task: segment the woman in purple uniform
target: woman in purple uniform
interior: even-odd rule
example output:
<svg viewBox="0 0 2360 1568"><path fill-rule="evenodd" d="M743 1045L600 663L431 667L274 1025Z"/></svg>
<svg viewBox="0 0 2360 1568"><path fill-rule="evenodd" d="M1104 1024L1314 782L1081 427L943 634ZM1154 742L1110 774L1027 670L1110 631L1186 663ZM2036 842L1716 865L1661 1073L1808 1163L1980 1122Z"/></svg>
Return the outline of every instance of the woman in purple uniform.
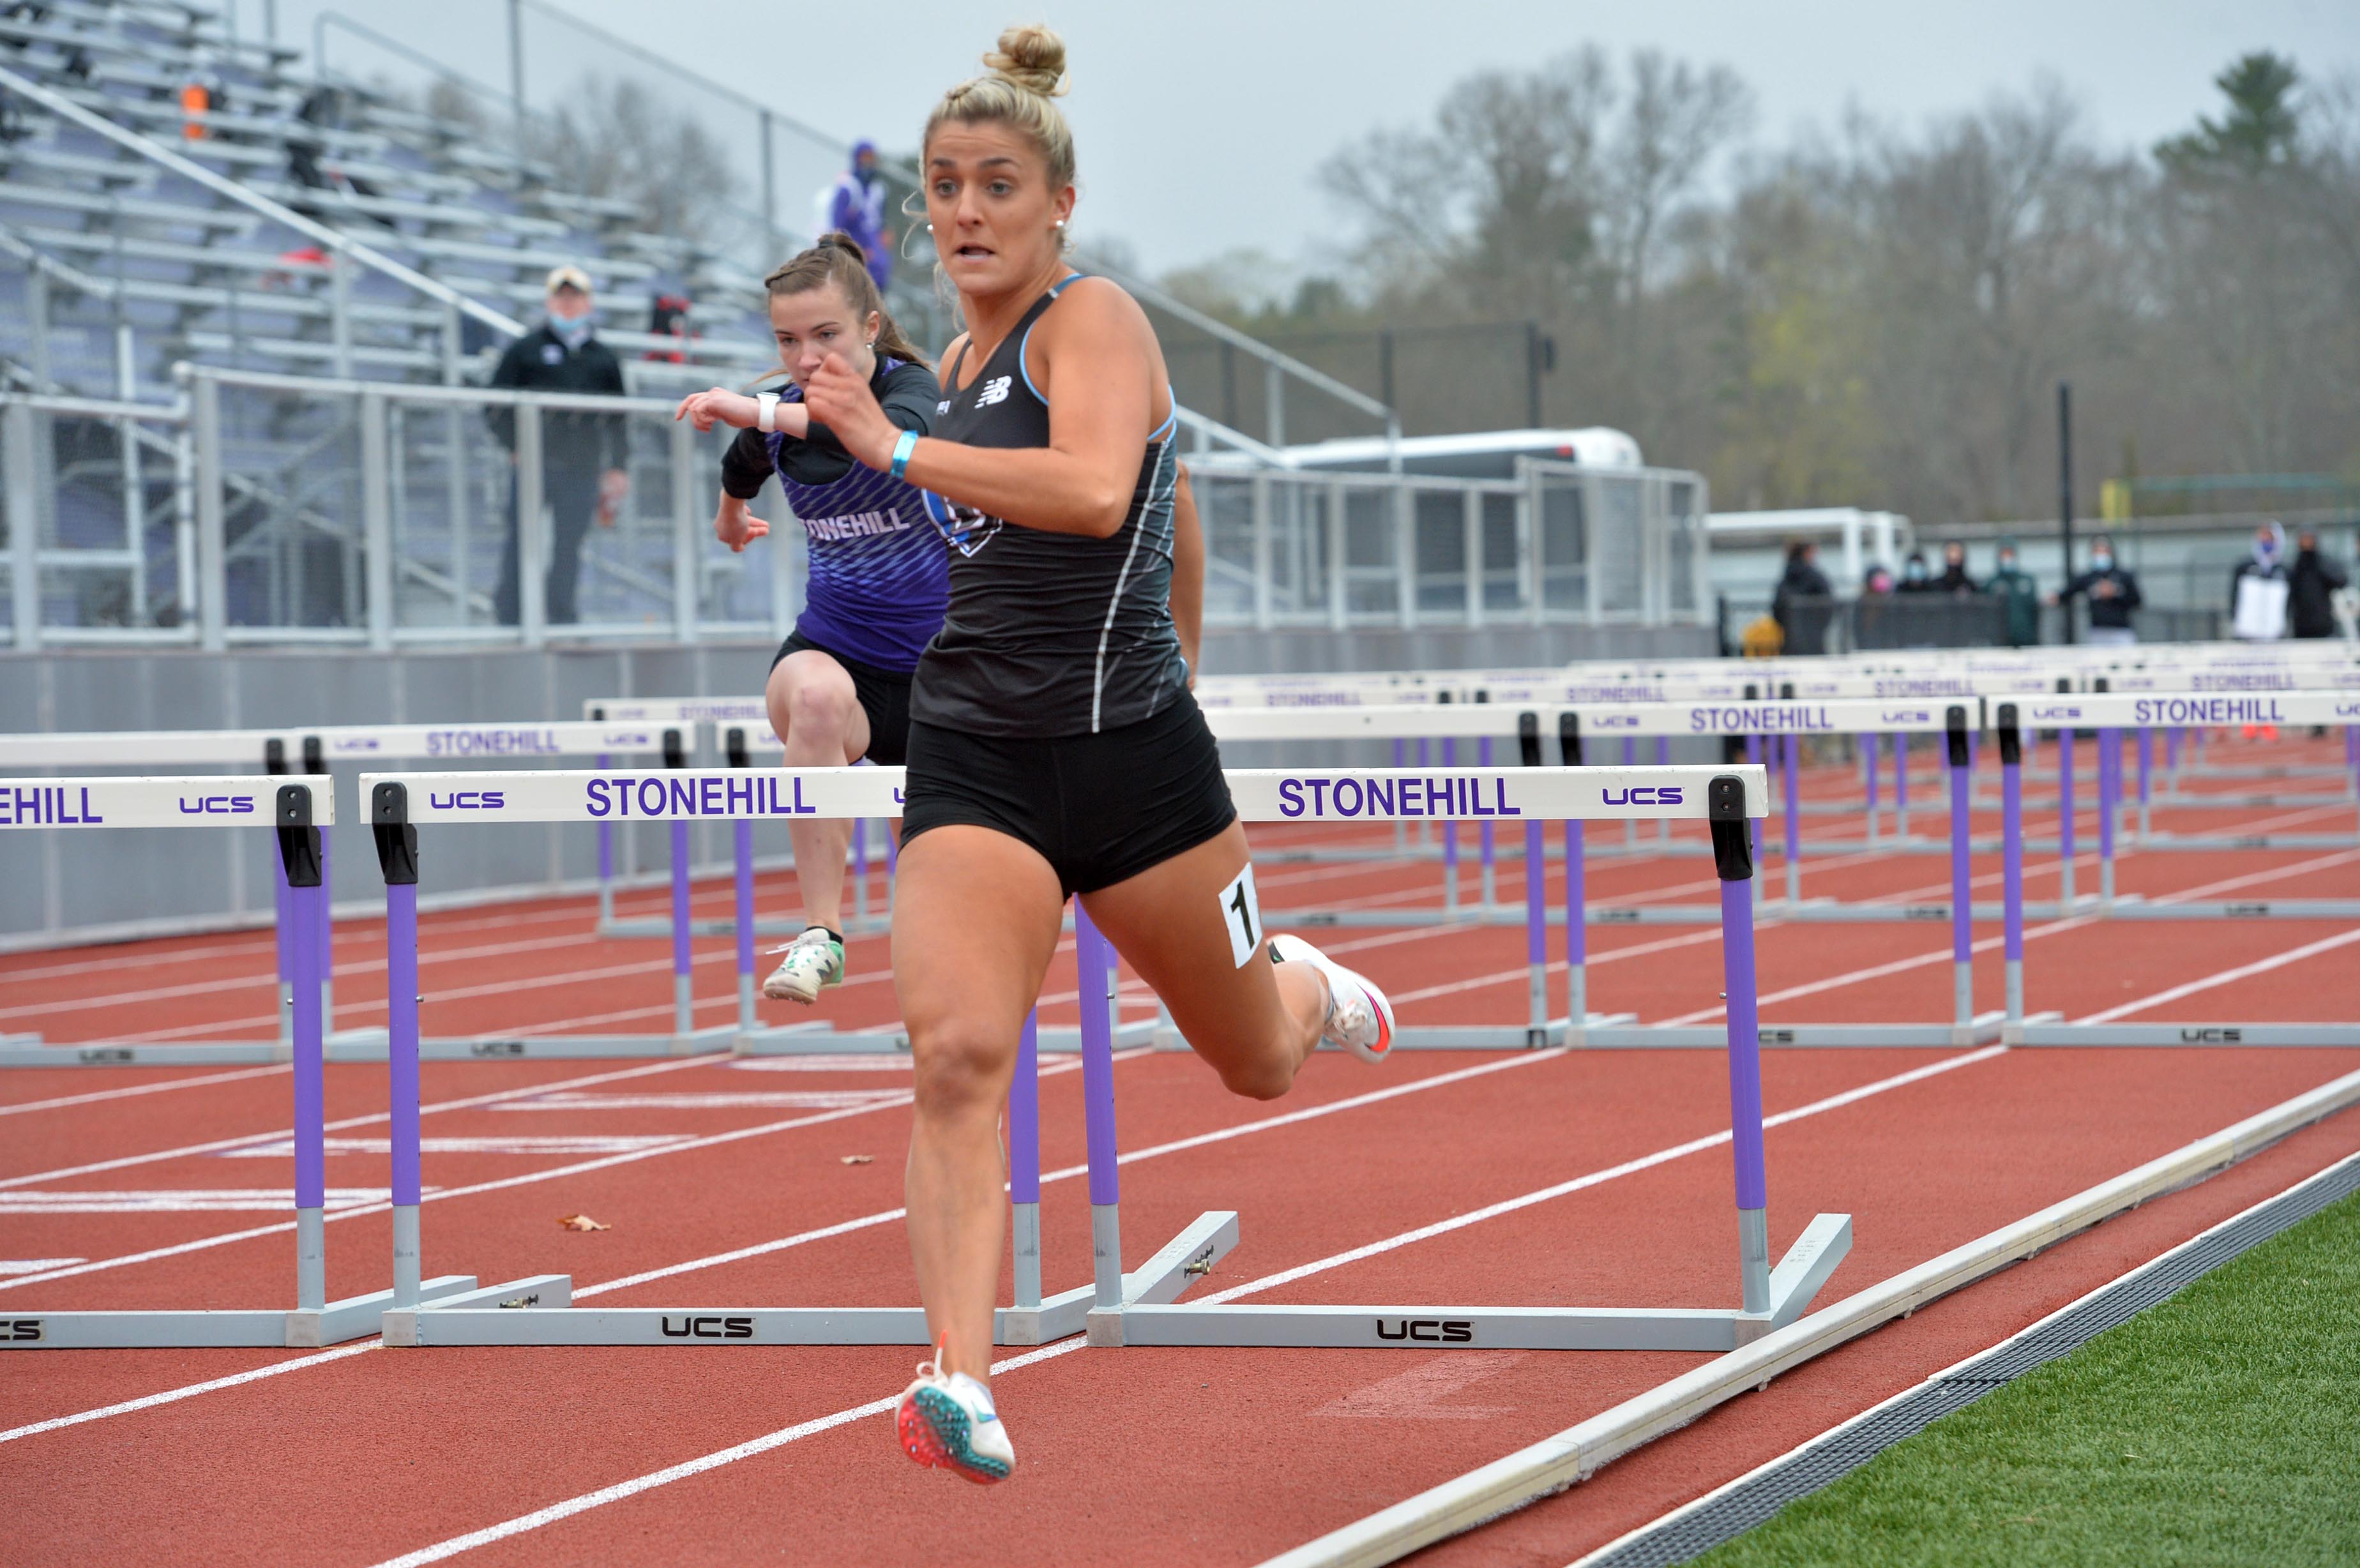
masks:
<svg viewBox="0 0 2360 1568"><path fill-rule="evenodd" d="M912 670L944 618L947 592L946 546L913 486L859 463L802 406L802 386L831 353L863 377L893 425L921 434L928 430L941 395L933 370L886 314L858 244L835 232L770 275L768 308L788 387L753 396L716 387L684 399L678 413L704 430L721 421L742 429L724 457L716 536L736 551L770 528L746 509L773 471L809 542L806 604L774 659L766 691L770 717L790 767L845 766L864 758L896 766L905 759ZM820 821L790 825L807 925L763 985L766 996L808 1003L846 976L841 904L849 822Z"/></svg>

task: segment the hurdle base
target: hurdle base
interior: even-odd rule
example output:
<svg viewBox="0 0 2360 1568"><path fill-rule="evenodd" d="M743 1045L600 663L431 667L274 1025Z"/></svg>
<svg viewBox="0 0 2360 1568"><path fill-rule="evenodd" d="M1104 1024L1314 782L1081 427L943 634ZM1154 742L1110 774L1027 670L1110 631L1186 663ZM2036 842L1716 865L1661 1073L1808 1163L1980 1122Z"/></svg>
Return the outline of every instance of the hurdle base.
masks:
<svg viewBox="0 0 2360 1568"><path fill-rule="evenodd" d="M1763 1048L1830 1049L1944 1049L1967 1048L2000 1042L2006 1025L2002 1012L1979 1014L1970 1025L1882 1024L1798 1024L1757 1026L1758 1045ZM1590 1029L1582 1044L1590 1049L1726 1049L1728 1039L1726 1025L1635 1025Z"/></svg>
<svg viewBox="0 0 2360 1568"><path fill-rule="evenodd" d="M814 1054L909 1054L912 1049L906 1032L892 1029L836 1030L831 1023L816 1022L746 1030L730 1029L728 1050L741 1057L788 1056ZM1161 1045L1170 1029L1158 1018L1126 1021L1113 1035L1117 1049ZM1039 1052L1074 1054L1081 1050L1080 1032L1078 1027L1038 1029Z"/></svg>
<svg viewBox="0 0 2360 1568"><path fill-rule="evenodd" d="M1434 1349L1471 1348L1551 1350L1672 1350L1724 1353L1797 1320L1851 1248L1851 1215L1821 1214L1813 1219L1772 1273L1770 1311L1757 1314L1713 1309L1519 1308L1433 1306L1282 1306L1140 1302L1090 1312L1087 1333L1093 1346L1292 1347Z"/></svg>
<svg viewBox="0 0 2360 1568"><path fill-rule="evenodd" d="M409 1346L486 1345L925 1345L932 1343L923 1308L586 1308L572 1306L570 1277L559 1275L517 1280L384 1314L387 1344ZM1162 1303L1175 1300L1238 1244L1240 1222L1233 1211L1203 1214L1138 1269L1123 1274L1122 1302ZM1094 1304L1094 1288L1087 1285L1047 1298L1035 1306L1000 1308L994 1314L994 1343L1017 1346L1044 1345L1082 1332Z"/></svg>
<svg viewBox="0 0 2360 1568"><path fill-rule="evenodd" d="M1545 1025L1463 1025L1404 1026L1394 1030L1394 1051L1497 1051L1549 1049L1578 1042L1586 1030L1628 1024L1635 1018L1634 1013L1588 1013L1582 1025L1569 1030L1568 1017L1551 1018ZM1338 1051L1343 1048L1323 1043L1318 1050Z"/></svg>
<svg viewBox="0 0 2360 1568"><path fill-rule="evenodd" d="M349 1342L379 1332L393 1298L387 1290L334 1301L319 1310L78 1311L14 1313L15 1334L0 1339L0 1349L138 1348L312 1348ZM475 1287L473 1276L445 1276L422 1282L421 1299L450 1298Z"/></svg>
<svg viewBox="0 0 2360 1568"><path fill-rule="evenodd" d="M671 939L674 926L668 916L612 918L598 921L595 934L601 939ZM696 938L734 938L738 931L734 919L693 919L689 923L690 935ZM883 934L890 930L890 916L856 916L846 920L842 935L848 937ZM758 918L754 928L757 938L782 937L792 939L808 928L800 920Z"/></svg>
<svg viewBox="0 0 2360 1568"><path fill-rule="evenodd" d="M738 1027L733 1023L700 1029L692 1034L500 1036L430 1038L420 1040L420 1058L421 1062L674 1058L726 1054L730 1049ZM331 1051L329 1060L340 1062L384 1062L387 1053L381 1041L370 1054Z"/></svg>
<svg viewBox="0 0 2360 1568"><path fill-rule="evenodd" d="M2031 1048L2117 1047L2284 1047L2360 1048L2360 1022L2320 1024L2219 1024L2177 1023L2079 1024L2029 1020L2014 1029L2008 1043Z"/></svg>

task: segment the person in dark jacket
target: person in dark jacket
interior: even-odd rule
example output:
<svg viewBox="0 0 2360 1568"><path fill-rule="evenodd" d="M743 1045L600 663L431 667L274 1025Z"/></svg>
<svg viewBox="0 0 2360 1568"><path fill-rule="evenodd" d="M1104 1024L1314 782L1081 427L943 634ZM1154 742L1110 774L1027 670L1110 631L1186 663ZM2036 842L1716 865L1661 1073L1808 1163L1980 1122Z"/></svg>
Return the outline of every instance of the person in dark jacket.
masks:
<svg viewBox="0 0 2360 1568"><path fill-rule="evenodd" d="M2289 611L2292 637L2299 638L2322 638L2337 635L2333 604L2333 593L2348 585L2348 575L2339 564L2321 553L2315 529L2304 528L2298 536L2298 552L2289 573L2290 591Z"/></svg>
<svg viewBox="0 0 2360 1568"><path fill-rule="evenodd" d="M545 616L550 625L574 623L583 541L594 519L608 528L628 492L627 427L623 416L551 409L541 416L542 496L549 508ZM627 395L622 368L613 353L595 337L595 300L589 278L581 268L565 265L551 271L547 280L547 316L542 327L508 345L489 383L495 388L617 396ZM495 594L496 617L503 625L518 625L521 614L518 493L512 483L508 531ZM497 405L486 411L487 422L516 460L516 411Z"/></svg>
<svg viewBox="0 0 2360 1568"><path fill-rule="evenodd" d="M1832 604L1832 583L1816 563L1816 545L1808 540L1793 540L1787 546L1785 570L1774 593L1770 615L1782 632L1782 649L1788 654L1823 654Z"/></svg>
<svg viewBox="0 0 2360 1568"><path fill-rule="evenodd" d="M2038 644L2040 599L2036 580L2019 567L2016 540L2005 537L1999 543L1997 570L1985 584L1985 591L2002 600L2007 645L2016 648Z"/></svg>
<svg viewBox="0 0 2360 1568"><path fill-rule="evenodd" d="M1968 573L1966 562L1966 548L1962 541L1952 539L1943 545L1944 570L1934 581L1934 587L1937 592L1955 596L1972 595L1982 591Z"/></svg>
<svg viewBox="0 0 2360 1568"><path fill-rule="evenodd" d="M1931 593L1936 589L1936 583L1930 574L1926 558L1922 550L1912 550L1905 560L1900 580L1895 591L1906 594Z"/></svg>
<svg viewBox="0 0 2360 1568"><path fill-rule="evenodd" d="M2088 600L2088 641L2094 646L2129 644L2137 641L2130 616L2144 602L2135 574L2117 564L2110 539L2101 536L2093 548L2091 569L2071 579L2060 595L2051 597L2050 603L2069 602L2077 596Z"/></svg>

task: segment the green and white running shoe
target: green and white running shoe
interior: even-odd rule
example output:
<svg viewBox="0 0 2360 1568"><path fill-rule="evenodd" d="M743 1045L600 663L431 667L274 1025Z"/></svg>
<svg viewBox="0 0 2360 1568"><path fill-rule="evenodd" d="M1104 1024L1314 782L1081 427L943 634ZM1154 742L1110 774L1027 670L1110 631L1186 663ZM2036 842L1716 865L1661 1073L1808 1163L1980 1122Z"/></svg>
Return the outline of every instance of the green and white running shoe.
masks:
<svg viewBox="0 0 2360 1568"><path fill-rule="evenodd" d="M1005 1428L997 1415L989 1387L966 1373L943 1374L939 1369L940 1348L934 1359L918 1364L916 1379L904 1391L896 1408L897 1434L907 1455L922 1466L946 1469L975 1484L989 1485L1004 1480L1013 1472L1014 1455Z"/></svg>
<svg viewBox="0 0 2360 1568"><path fill-rule="evenodd" d="M844 942L822 926L812 926L787 945L771 951L784 955L778 968L763 982L762 993L770 999L814 1003L822 988L842 985L847 974Z"/></svg>

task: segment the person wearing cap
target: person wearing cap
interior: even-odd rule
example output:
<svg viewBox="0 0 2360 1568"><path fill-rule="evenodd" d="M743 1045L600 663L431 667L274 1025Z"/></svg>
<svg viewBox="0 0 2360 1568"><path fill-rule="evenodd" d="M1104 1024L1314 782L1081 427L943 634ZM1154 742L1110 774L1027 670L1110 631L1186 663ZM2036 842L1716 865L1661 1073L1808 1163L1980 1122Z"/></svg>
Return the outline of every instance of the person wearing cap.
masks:
<svg viewBox="0 0 2360 1568"><path fill-rule="evenodd" d="M621 416L571 410L544 410L541 417L542 495L551 513L544 619L552 625L574 623L582 548L592 521L609 528L628 491L627 426ZM592 280L581 267L568 265L552 269L546 279L547 313L542 327L508 344L489 382L494 388L621 397L628 393L621 366L612 351L596 340ZM520 621L520 566L517 491L512 484L508 528L495 598L495 616L503 625ZM517 441L515 410L496 405L486 411L488 424L515 461Z"/></svg>
<svg viewBox="0 0 2360 1568"><path fill-rule="evenodd" d="M821 232L838 231L851 237L865 253L869 271L881 294L889 289L893 252L892 238L886 226L886 188L878 169L879 158L874 142L864 138L853 144L848 167L823 194Z"/></svg>

